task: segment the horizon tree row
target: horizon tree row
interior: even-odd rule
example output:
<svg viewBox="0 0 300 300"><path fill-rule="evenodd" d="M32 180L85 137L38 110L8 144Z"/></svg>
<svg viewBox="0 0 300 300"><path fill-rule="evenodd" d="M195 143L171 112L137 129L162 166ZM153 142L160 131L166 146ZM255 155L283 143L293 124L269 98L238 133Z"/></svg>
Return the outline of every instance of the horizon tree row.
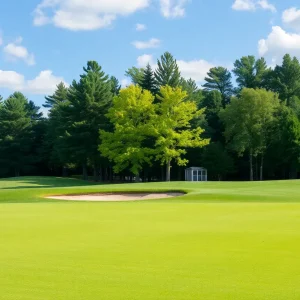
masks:
<svg viewBox="0 0 300 300"><path fill-rule="evenodd" d="M253 56L246 56L235 61L232 72L221 66L210 69L201 89L194 80L183 78L175 58L169 52L165 52L157 62L157 69L153 70L149 64L144 68L131 67L124 73L131 79L132 85L122 89L116 77L107 75L96 61L89 61L78 81L74 80L68 88L61 82L53 95L47 96L44 106L49 109L49 118L44 118L38 107L21 93L16 91L4 101L0 95L0 176L71 174L77 174L81 168L83 179L88 179L92 171L95 181L110 181L118 175L118 180L133 176L137 181L166 180L183 180L184 167L189 164L208 168L210 180L255 180L297 178L299 170L300 146L300 65L298 59L285 54L282 64L272 69L268 67L264 58L257 59ZM234 85L233 74L238 85Z"/></svg>

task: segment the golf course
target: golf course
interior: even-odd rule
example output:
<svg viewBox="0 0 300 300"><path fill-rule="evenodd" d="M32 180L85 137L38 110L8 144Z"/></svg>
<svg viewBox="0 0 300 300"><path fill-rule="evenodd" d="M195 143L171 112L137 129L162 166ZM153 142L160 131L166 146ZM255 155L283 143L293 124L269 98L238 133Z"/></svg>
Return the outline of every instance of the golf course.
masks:
<svg viewBox="0 0 300 300"><path fill-rule="evenodd" d="M300 181L246 182L213 182L191 183L184 182L99 185L74 179L43 177L22 177L14 179L0 179L0 299L7 300L88 300L145 299L177 300L182 299L229 300L281 299L289 300L300 299ZM52 195L130 192L152 192L182 192L186 195L167 199L127 202L97 202L53 200L46 198Z"/></svg>

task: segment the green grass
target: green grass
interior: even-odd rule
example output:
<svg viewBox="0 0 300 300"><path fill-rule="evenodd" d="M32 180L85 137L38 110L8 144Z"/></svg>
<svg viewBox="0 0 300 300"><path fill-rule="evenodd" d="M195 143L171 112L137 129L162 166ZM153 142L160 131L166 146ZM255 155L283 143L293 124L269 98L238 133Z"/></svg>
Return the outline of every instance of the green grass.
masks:
<svg viewBox="0 0 300 300"><path fill-rule="evenodd" d="M187 300L192 299L219 300L293 300L300 299L300 181L249 183L164 183L121 185L95 185L73 179L27 177L0 181L0 300L119 300ZM43 196L52 194L118 191L140 191L152 191L181 190L189 193L185 196L172 199L137 202L108 203L64 202L45 200Z"/></svg>

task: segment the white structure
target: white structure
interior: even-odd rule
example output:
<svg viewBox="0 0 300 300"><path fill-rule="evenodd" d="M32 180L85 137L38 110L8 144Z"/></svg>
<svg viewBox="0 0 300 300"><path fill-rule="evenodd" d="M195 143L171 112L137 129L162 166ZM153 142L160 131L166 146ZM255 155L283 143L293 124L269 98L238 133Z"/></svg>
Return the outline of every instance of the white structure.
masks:
<svg viewBox="0 0 300 300"><path fill-rule="evenodd" d="M196 182L207 181L207 171L205 168L197 167L191 167L185 170L185 180L188 181Z"/></svg>

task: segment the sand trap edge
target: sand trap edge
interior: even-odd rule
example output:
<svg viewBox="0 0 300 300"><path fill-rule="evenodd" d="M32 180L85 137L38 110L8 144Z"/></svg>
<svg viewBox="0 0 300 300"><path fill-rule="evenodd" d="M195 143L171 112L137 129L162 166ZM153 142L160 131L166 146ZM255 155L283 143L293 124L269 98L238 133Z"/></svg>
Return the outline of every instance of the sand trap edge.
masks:
<svg viewBox="0 0 300 300"><path fill-rule="evenodd" d="M65 195L47 196L46 198L48 199L66 201L94 202L118 202L139 201L165 199L183 196L186 194L182 192L160 192L154 193L150 192L138 193L140 192L134 193L127 193L117 192L115 193L97 193L85 194L69 195Z"/></svg>

